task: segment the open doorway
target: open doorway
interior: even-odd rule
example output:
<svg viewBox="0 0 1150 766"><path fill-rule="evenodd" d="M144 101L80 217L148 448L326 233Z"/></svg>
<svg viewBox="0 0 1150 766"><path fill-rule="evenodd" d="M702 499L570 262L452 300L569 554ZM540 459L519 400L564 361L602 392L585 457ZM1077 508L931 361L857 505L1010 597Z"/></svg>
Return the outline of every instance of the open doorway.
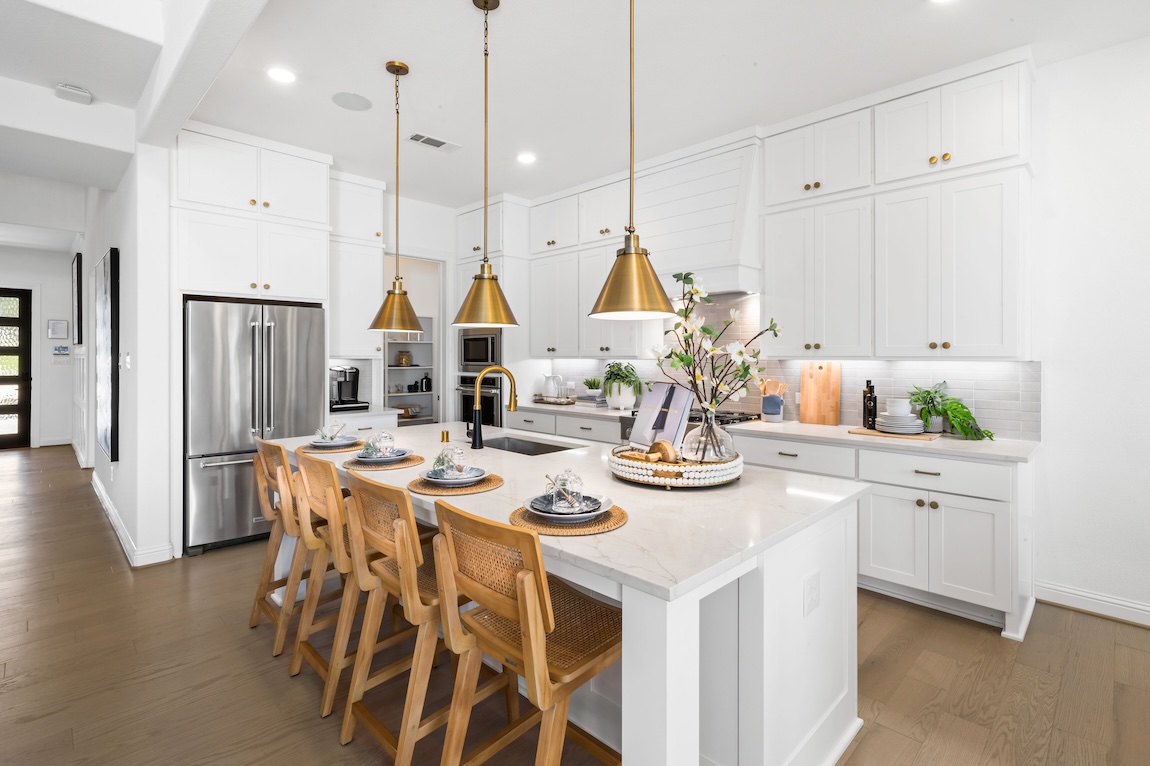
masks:
<svg viewBox="0 0 1150 766"><path fill-rule="evenodd" d="M31 290L16 289L0 287L0 449L30 447L31 417L31 348L32 344L31 327Z"/></svg>

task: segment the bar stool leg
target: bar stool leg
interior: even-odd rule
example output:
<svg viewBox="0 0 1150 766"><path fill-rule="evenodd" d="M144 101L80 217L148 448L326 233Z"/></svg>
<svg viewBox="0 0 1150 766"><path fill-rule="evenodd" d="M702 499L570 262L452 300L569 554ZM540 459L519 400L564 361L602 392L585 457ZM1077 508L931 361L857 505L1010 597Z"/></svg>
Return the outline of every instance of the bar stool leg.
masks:
<svg viewBox="0 0 1150 766"><path fill-rule="evenodd" d="M560 766L570 703L570 695L543 712L537 750L536 766Z"/></svg>
<svg viewBox="0 0 1150 766"><path fill-rule="evenodd" d="M306 566L308 551L302 541L297 539L290 566L287 580L284 591L284 599L277 621L273 656L280 656L285 646L290 622L295 609L295 604L301 579Z"/></svg>
<svg viewBox="0 0 1150 766"><path fill-rule="evenodd" d="M274 579L274 566L284 535L284 530L281 520L277 517L273 524L261 567L257 589L251 612L249 623L249 628L254 628L259 624L261 609L261 603L267 596L270 584Z"/></svg>
<svg viewBox="0 0 1150 766"><path fill-rule="evenodd" d="M505 666L503 672L506 677L505 696L505 701L507 713L507 719L509 724L515 721L519 716L519 704L520 700L518 679L519 675L512 668Z"/></svg>
<svg viewBox="0 0 1150 766"><path fill-rule="evenodd" d="M431 673L439 644L438 635L441 621L438 614L419 626L414 651L403 716L399 731L397 749L394 761L395 766L409 766L413 758L414 748L418 738L417 733L423 718L423 712Z"/></svg>
<svg viewBox="0 0 1150 766"><path fill-rule="evenodd" d="M477 688L477 683L482 661L482 651L476 647L464 652L461 658L459 671L456 676L451 706L443 748L441 766L458 766L461 762L467 730Z"/></svg>
<svg viewBox="0 0 1150 766"><path fill-rule="evenodd" d="M290 675L294 677L299 674L302 666L303 656L300 646L308 640L318 606L327 569L328 559L330 554L327 548L321 546L314 557L294 646L289 669Z"/></svg>
<svg viewBox="0 0 1150 766"><path fill-rule="evenodd" d="M332 647L328 665L321 705L321 717L327 717L332 712L339 679L346 662L347 650L358 605L360 591L358 583L354 577L346 576L344 583Z"/></svg>
<svg viewBox="0 0 1150 766"><path fill-rule="evenodd" d="M354 704L361 701L366 691L366 684L385 610L390 600L385 590L377 588L369 594L352 676L340 734L340 743L346 745L352 741L356 724L353 709Z"/></svg>

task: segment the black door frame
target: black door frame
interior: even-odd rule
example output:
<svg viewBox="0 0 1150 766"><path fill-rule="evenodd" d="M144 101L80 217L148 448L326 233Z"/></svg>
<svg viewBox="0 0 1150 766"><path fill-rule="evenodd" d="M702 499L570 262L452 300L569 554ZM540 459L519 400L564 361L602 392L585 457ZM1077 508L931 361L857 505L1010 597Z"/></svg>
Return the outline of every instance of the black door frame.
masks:
<svg viewBox="0 0 1150 766"><path fill-rule="evenodd" d="M19 303L18 318L0 317L0 327L14 326L18 328L20 336L17 352L19 373L15 376L0 376L0 385L10 385L14 383L18 386L16 405L0 405L0 414L16 414L18 426L16 434L0 435L0 449L19 448L30 447L31 427L32 362L32 290L0 287L0 297L15 297Z"/></svg>

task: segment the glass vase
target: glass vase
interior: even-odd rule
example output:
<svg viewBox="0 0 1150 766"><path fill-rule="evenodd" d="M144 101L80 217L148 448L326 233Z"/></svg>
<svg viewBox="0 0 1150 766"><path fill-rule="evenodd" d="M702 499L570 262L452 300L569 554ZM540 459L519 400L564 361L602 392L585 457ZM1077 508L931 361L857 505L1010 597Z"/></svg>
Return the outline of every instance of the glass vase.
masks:
<svg viewBox="0 0 1150 766"><path fill-rule="evenodd" d="M711 412L704 412L701 424L687 434L683 442L681 453L682 459L698 462L724 462L734 459L736 455L733 439L715 420L715 414Z"/></svg>

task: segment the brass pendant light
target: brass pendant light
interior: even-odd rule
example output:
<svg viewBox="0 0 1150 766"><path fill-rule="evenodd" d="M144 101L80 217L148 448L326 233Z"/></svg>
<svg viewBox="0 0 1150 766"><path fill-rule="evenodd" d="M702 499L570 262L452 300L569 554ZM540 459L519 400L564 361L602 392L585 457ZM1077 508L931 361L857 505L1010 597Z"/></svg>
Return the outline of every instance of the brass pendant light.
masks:
<svg viewBox="0 0 1150 766"><path fill-rule="evenodd" d="M593 318L615 320L642 320L675 317L675 312L649 260L647 250L641 247L634 227L635 175L635 79L634 71L635 47L634 0L630 4L630 181L629 218L623 248L617 251L617 256L606 281L589 315Z"/></svg>
<svg viewBox="0 0 1150 766"><path fill-rule="evenodd" d="M399 236L400 221L399 212L399 149L400 143L399 120L399 77L409 73L409 67L400 61L389 61L386 66L387 71L395 76L395 108L396 118L395 157L396 169L394 193L395 197L395 260L396 264L395 277L391 288L387 292L385 299L371 323L368 329L388 331L422 332L422 328L408 297L400 275Z"/></svg>
<svg viewBox="0 0 1150 766"><path fill-rule="evenodd" d="M472 284L453 322L454 327L500 327L519 326L516 319L499 285L488 258L488 205L489 183L488 136L489 129L488 42L488 12L499 7L499 0L473 0L473 4L484 12L484 190L483 213L483 258L479 273L474 276Z"/></svg>

